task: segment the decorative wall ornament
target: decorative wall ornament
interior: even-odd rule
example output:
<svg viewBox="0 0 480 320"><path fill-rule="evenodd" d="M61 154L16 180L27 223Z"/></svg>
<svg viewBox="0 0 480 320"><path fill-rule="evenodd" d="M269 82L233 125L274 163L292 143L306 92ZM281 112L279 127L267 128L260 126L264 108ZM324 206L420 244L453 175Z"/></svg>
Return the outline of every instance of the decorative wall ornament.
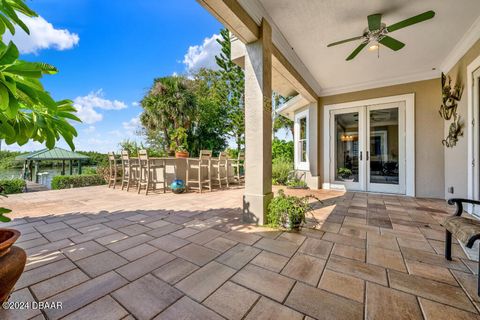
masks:
<svg viewBox="0 0 480 320"><path fill-rule="evenodd" d="M442 144L447 147L451 148L455 146L458 141L458 137L463 135L463 128L464 126L463 121L460 120L460 116L457 112L458 100L460 102L463 91L463 86L457 83L452 88L451 83L451 78L442 73L442 104L439 111L440 116L445 120L450 121L453 117L453 121L449 127L448 136L442 140Z"/></svg>

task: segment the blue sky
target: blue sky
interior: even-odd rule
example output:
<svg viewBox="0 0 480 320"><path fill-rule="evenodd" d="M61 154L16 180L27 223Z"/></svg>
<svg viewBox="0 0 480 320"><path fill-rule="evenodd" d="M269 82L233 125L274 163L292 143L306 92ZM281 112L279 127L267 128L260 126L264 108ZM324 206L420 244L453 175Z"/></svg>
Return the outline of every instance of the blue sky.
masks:
<svg viewBox="0 0 480 320"><path fill-rule="evenodd" d="M55 65L60 71L57 75L44 77L43 83L56 99L73 99L77 105L84 123L76 125L79 135L76 140L77 150L95 150L104 152L118 149L118 143L125 138L139 139L135 133L141 108L137 104L156 77L185 73L197 67L214 65L213 57L218 51L214 36L222 28L221 24L194 0L161 1L157 0L32 0L27 2L41 17L27 20L32 33L29 38L19 30L14 38L25 60L46 62ZM38 144L30 143L22 148L14 145L5 148L12 150L35 150L42 147ZM66 147L62 141L59 146Z"/></svg>

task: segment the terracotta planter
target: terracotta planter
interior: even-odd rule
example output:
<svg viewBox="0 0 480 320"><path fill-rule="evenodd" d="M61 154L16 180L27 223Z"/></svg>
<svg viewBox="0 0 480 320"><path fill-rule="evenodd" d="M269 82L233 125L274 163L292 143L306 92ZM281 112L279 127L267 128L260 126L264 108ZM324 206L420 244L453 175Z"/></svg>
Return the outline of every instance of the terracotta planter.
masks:
<svg viewBox="0 0 480 320"><path fill-rule="evenodd" d="M178 158L188 158L189 154L188 151L176 151L175 153L175 157Z"/></svg>
<svg viewBox="0 0 480 320"><path fill-rule="evenodd" d="M15 284L23 272L26 262L26 254L24 250L18 247L12 246L20 235L19 231L11 229L0 229L0 304L7 300Z"/></svg>

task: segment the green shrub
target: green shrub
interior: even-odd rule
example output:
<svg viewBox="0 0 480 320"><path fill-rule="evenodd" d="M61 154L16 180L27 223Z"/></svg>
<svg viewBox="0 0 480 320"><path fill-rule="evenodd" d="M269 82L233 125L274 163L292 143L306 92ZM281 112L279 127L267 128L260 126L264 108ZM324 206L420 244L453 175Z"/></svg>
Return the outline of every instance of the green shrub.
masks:
<svg viewBox="0 0 480 320"><path fill-rule="evenodd" d="M294 160L294 145L293 141L289 141L281 140L277 138L274 138L272 142L272 159L283 159L286 161L293 162Z"/></svg>
<svg viewBox="0 0 480 320"><path fill-rule="evenodd" d="M3 194L11 194L22 193L25 187L26 182L22 179L16 178L14 179L4 179L0 180L0 188L3 189Z"/></svg>
<svg viewBox="0 0 480 320"><path fill-rule="evenodd" d="M75 175L69 176L65 175L61 175L53 177L51 184L51 188L54 190L71 188L73 185L73 188L84 187L89 186L102 185L106 183L104 178L100 175L96 174L91 174L89 175Z"/></svg>
<svg viewBox="0 0 480 320"><path fill-rule="evenodd" d="M97 168L95 167L84 167L86 168L82 168L82 175L92 175L97 174Z"/></svg>
<svg viewBox="0 0 480 320"><path fill-rule="evenodd" d="M275 184L285 185L287 182L289 178L289 174L293 169L293 162L285 159L283 158L277 158L272 161L272 183Z"/></svg>
<svg viewBox="0 0 480 320"><path fill-rule="evenodd" d="M307 183L303 180L298 179L295 179L287 181L286 185L291 188L307 188Z"/></svg>

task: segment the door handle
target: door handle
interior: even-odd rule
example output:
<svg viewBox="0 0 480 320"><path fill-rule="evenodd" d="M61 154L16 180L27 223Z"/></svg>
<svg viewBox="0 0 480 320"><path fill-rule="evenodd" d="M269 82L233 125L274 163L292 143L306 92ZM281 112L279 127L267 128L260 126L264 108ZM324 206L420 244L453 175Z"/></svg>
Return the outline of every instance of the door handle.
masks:
<svg viewBox="0 0 480 320"><path fill-rule="evenodd" d="M369 158L369 151L366 151L366 159L368 162Z"/></svg>
<svg viewBox="0 0 480 320"><path fill-rule="evenodd" d="M360 161L362 161L363 155L362 157L363 154L361 150L360 153Z"/></svg>

